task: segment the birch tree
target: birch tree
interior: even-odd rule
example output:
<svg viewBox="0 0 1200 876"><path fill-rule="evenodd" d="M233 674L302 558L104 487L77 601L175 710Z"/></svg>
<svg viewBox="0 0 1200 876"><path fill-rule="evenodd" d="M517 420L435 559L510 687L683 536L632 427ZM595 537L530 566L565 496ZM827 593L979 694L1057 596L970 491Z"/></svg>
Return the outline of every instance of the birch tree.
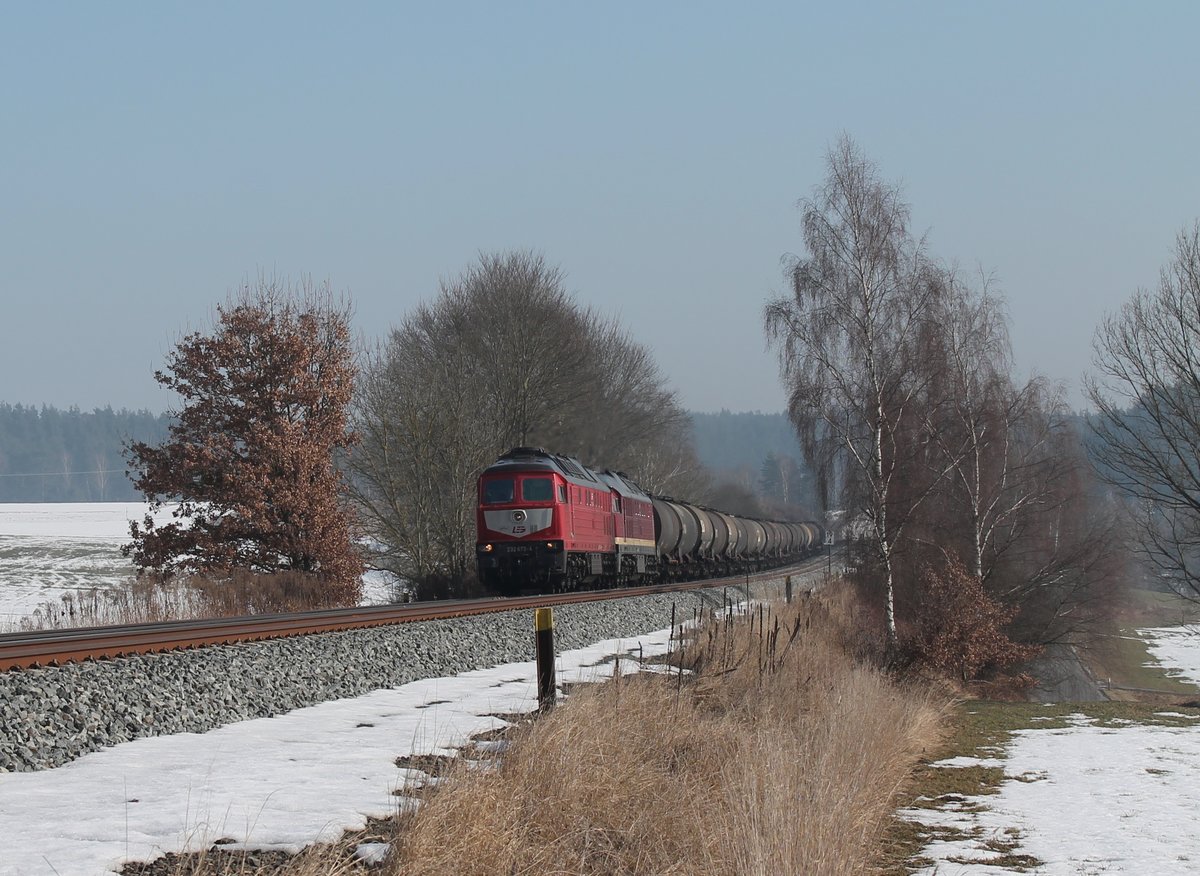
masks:
<svg viewBox="0 0 1200 876"><path fill-rule="evenodd" d="M787 271L792 293L767 304L765 319L769 342L778 350L783 378L789 390L789 413L806 448L818 437L835 446L860 488L853 514L866 520L883 574L887 637L892 649L898 642L895 601L895 555L911 515L933 488L899 490L896 477L914 453L921 452L918 417L926 380L916 365L918 349L943 288L922 244L909 233L909 212L898 187L882 182L877 170L854 142L844 136L827 156L827 178L810 199L801 202L803 235L808 255L790 260Z"/></svg>
<svg viewBox="0 0 1200 876"><path fill-rule="evenodd" d="M1007 322L1001 301L989 292L986 284L976 293L950 275L937 324L940 330L942 359L935 367L942 372L940 419L927 430L942 450L939 465L950 466L948 498L952 517L967 529L967 546L962 560L968 571L986 585L1001 557L1019 540L1032 513L1046 513L1055 502L1056 490L1069 467L1056 438L1065 430L1062 403L1049 392L1044 381L1036 377L1020 385L1014 384Z"/></svg>

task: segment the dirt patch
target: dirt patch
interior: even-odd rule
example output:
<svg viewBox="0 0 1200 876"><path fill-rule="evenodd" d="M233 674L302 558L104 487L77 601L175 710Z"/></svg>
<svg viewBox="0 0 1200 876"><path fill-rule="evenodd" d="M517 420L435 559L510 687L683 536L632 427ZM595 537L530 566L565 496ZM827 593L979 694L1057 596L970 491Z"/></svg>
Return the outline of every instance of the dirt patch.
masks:
<svg viewBox="0 0 1200 876"><path fill-rule="evenodd" d="M442 777L449 773L453 765L457 761L457 757L446 755L406 755L396 758L395 765L400 768L420 771L431 777Z"/></svg>

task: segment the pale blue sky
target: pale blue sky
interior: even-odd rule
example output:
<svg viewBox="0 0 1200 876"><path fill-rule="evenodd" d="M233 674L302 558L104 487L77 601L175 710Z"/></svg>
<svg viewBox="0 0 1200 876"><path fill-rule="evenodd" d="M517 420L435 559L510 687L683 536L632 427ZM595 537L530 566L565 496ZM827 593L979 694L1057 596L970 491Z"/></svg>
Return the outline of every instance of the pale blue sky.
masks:
<svg viewBox="0 0 1200 876"><path fill-rule="evenodd" d="M936 255L993 272L1010 305L1018 365L1066 381L1075 402L1095 323L1140 285L1152 285L1179 229L1200 217L1200 6L1194 3L501 4L449 3L1 4L0 13L0 402L163 407L170 401L150 377L182 329L207 326L214 302L259 270L326 280L352 294L362 335L376 338L484 250L531 247L562 267L580 300L620 317L648 345L690 409L781 410L785 403L774 360L762 347L761 305L782 287L780 258L802 248L796 204L821 179L824 150L843 130L855 138L890 180L900 180Z"/></svg>

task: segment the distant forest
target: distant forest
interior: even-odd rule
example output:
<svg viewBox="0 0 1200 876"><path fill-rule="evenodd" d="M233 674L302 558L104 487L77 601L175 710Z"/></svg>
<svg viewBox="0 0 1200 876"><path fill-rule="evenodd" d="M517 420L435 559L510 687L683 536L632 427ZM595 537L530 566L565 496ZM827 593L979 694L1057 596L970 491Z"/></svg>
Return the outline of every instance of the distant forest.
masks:
<svg viewBox="0 0 1200 876"><path fill-rule="evenodd" d="M84 502L141 500L125 473L123 446L129 439L156 442L165 438L170 420L167 415L144 411L114 410L108 407L87 412L74 408L62 410L46 406L38 407L0 403L0 502Z"/></svg>
<svg viewBox="0 0 1200 876"><path fill-rule="evenodd" d="M797 505L812 513L820 510L820 504L814 493L813 479L804 461L794 428L785 413L735 412L724 410L716 413L690 413L693 424L693 437L698 458L716 477L716 491L711 499L717 506L749 514L772 512L787 517Z"/></svg>
<svg viewBox="0 0 1200 876"><path fill-rule="evenodd" d="M716 472L732 472L744 469L758 471L768 454L791 457L799 461L802 457L794 429L785 414L752 412L738 413L723 410L717 413L690 413L694 428L694 438L697 455L704 465Z"/></svg>
<svg viewBox="0 0 1200 876"><path fill-rule="evenodd" d="M131 439L155 443L164 439L171 419L165 414L104 408L87 411L0 403L0 502L52 502L137 501L141 498L125 475L123 444ZM765 461L791 458L798 462L802 457L791 426L784 414L722 412L716 413L691 413L696 451L702 463L721 476L740 480L756 491L762 486L759 482Z"/></svg>

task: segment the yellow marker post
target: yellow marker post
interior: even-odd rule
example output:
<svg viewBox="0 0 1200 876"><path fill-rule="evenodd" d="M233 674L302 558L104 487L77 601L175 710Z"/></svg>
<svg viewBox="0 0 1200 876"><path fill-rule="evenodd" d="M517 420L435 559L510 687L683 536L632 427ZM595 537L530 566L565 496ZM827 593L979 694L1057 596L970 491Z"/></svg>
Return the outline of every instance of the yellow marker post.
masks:
<svg viewBox="0 0 1200 876"><path fill-rule="evenodd" d="M554 707L556 699L555 654L553 639L554 620L552 607L535 609L535 640L539 710L546 711Z"/></svg>

